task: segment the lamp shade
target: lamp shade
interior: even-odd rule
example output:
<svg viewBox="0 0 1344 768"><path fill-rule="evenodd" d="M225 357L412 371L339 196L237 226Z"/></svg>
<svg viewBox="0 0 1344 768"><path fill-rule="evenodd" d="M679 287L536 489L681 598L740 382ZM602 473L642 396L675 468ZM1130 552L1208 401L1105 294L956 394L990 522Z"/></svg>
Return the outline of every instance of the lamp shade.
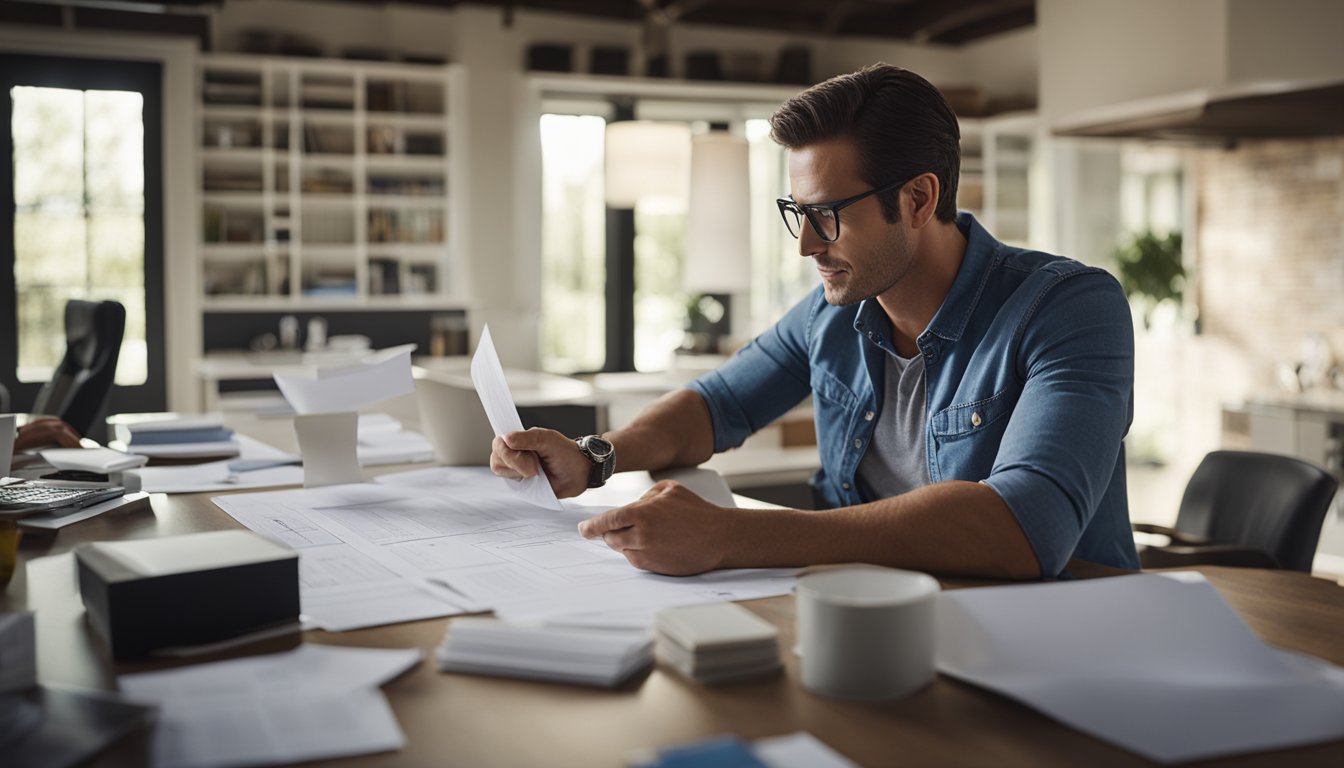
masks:
<svg viewBox="0 0 1344 768"><path fill-rule="evenodd" d="M691 151L690 195L688 202L686 253L682 285L688 293L732 294L746 292L750 286L749 146L745 139L723 132L713 132L693 137Z"/></svg>
<svg viewBox="0 0 1344 768"><path fill-rule="evenodd" d="M690 144L689 126L685 124L644 121L620 121L607 124L605 135L605 200L610 207L633 208L637 203L652 204L678 210L684 209L686 199Z"/></svg>

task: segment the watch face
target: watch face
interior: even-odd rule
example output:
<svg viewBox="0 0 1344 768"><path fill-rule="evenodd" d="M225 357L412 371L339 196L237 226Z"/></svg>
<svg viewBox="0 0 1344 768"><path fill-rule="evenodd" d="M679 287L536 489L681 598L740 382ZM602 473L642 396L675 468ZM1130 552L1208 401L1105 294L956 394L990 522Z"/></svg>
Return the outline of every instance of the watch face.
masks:
<svg viewBox="0 0 1344 768"><path fill-rule="evenodd" d="M585 438L584 446L585 450L594 461L602 462L607 460L612 455L614 448L612 444L603 438L594 435Z"/></svg>

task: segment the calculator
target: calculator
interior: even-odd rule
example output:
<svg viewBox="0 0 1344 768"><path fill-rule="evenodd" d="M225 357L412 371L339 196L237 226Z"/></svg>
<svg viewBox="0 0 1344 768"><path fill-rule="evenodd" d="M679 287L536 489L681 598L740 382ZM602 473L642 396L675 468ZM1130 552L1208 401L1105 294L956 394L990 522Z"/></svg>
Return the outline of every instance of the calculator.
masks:
<svg viewBox="0 0 1344 768"><path fill-rule="evenodd" d="M28 482L0 485L0 516L12 516L68 508L81 508L107 500L120 497L126 493L122 486L78 487L64 487Z"/></svg>

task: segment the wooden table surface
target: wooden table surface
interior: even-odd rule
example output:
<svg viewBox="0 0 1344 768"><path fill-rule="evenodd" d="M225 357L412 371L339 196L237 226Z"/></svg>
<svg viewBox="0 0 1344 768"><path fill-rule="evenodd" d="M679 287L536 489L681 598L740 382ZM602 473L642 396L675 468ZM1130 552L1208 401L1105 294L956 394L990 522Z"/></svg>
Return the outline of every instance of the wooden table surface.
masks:
<svg viewBox="0 0 1344 768"><path fill-rule="evenodd" d="M312 630L301 637L304 641L368 647L419 647L427 653L425 662L384 688L409 742L403 751L331 762L347 766L620 766L631 749L681 744L728 732L750 739L806 730L863 766L908 765L1144 765L1146 760L1068 728L1015 702L945 677L905 699L886 703L856 703L819 697L801 689L798 659L786 652L784 673L756 682L704 687L661 667L615 691L436 672L430 658L451 620L437 619L335 634ZM44 537L26 534L14 580L0 599L0 610L36 610L40 681L112 689L116 674L170 666L181 662L114 664L84 619L70 549L84 541L150 537L238 527L204 495L155 496L152 511L113 512ZM1200 569L1256 633L1272 645L1307 653L1344 666L1344 588L1300 573L1208 567ZM1218 760L1218 765L1344 765L1344 740L1328 744ZM791 596L745 602L746 606L779 627L783 649L794 646L794 602ZM133 765L144 760L146 737L127 739L101 756L98 765ZM294 646L298 636L256 644L194 661L281 650ZM1076 576L1106 576L1108 570L1076 563ZM946 589L987 583L944 579Z"/></svg>

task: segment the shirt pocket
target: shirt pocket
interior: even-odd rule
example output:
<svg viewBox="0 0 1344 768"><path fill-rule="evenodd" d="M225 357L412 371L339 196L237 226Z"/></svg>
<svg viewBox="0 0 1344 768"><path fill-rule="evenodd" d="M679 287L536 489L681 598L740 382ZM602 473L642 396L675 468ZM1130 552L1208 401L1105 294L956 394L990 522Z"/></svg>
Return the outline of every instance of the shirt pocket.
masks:
<svg viewBox="0 0 1344 768"><path fill-rule="evenodd" d="M940 443L978 434L1001 432L1002 425L998 423L1010 413L1012 401L1011 390L1006 389L990 397L963 404L954 404L934 414L932 420L932 430L935 437Z"/></svg>
<svg viewBox="0 0 1344 768"><path fill-rule="evenodd" d="M832 374L822 369L813 368L810 384L814 397L830 402L845 411L851 411L855 409L858 398L851 389Z"/></svg>

